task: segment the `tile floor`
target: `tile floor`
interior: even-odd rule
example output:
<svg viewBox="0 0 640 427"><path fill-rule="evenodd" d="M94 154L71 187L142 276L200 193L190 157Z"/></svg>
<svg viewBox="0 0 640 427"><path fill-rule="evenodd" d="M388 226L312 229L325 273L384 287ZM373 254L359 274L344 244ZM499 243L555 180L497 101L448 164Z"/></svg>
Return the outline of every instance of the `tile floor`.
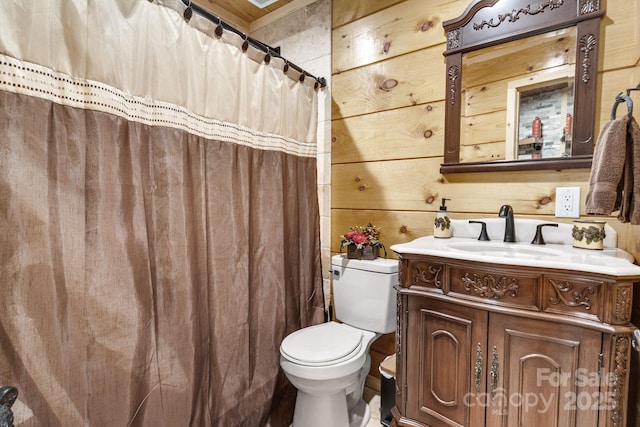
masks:
<svg viewBox="0 0 640 427"><path fill-rule="evenodd" d="M381 427L382 425L380 422L380 395L376 391L366 387L363 394L364 399L369 405L371 413L371 418L365 427Z"/></svg>

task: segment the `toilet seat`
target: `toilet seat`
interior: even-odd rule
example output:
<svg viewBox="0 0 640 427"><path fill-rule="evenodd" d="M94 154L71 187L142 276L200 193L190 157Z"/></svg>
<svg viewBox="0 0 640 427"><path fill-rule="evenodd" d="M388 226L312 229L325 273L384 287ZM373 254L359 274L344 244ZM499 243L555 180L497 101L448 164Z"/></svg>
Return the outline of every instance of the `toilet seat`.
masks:
<svg viewBox="0 0 640 427"><path fill-rule="evenodd" d="M363 335L362 331L334 322L329 322L301 329L292 333L284 339L280 347L281 355L294 363L309 366L326 366L336 364L350 359L360 353L362 347Z"/></svg>

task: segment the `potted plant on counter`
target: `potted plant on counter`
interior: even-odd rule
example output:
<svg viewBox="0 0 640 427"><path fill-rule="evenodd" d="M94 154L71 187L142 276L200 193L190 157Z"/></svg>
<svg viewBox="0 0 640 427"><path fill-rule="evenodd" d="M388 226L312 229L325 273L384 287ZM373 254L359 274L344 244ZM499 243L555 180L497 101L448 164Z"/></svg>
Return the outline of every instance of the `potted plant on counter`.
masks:
<svg viewBox="0 0 640 427"><path fill-rule="evenodd" d="M365 226L355 226L350 228L350 231L341 236L341 240L340 253L346 245L347 247L347 258L351 259L370 260L376 259L379 255L381 247L383 249L385 258L387 254L385 246L379 241L380 232L380 228L369 223Z"/></svg>

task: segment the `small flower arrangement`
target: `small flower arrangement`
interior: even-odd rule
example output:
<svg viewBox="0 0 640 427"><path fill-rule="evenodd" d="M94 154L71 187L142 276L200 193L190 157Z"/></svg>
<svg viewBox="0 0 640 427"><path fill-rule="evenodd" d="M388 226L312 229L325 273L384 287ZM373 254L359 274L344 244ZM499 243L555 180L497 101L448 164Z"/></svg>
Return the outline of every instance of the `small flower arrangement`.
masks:
<svg viewBox="0 0 640 427"><path fill-rule="evenodd" d="M386 249L379 239L381 228L368 223L366 226L356 226L350 227L350 231L340 236L341 240L340 253L346 245L349 249L348 256L357 251L358 255L357 258L363 258L362 254L366 251L373 252L377 258L380 247L384 250L385 258L387 255Z"/></svg>

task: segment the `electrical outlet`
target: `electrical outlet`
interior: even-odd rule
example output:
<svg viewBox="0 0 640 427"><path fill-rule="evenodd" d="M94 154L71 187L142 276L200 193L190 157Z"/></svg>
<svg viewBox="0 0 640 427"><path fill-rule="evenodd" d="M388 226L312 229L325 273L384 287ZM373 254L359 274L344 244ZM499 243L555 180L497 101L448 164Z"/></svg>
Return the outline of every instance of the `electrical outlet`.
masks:
<svg viewBox="0 0 640 427"><path fill-rule="evenodd" d="M579 218L580 214L580 187L558 187L556 190L556 196L555 215L556 217Z"/></svg>

